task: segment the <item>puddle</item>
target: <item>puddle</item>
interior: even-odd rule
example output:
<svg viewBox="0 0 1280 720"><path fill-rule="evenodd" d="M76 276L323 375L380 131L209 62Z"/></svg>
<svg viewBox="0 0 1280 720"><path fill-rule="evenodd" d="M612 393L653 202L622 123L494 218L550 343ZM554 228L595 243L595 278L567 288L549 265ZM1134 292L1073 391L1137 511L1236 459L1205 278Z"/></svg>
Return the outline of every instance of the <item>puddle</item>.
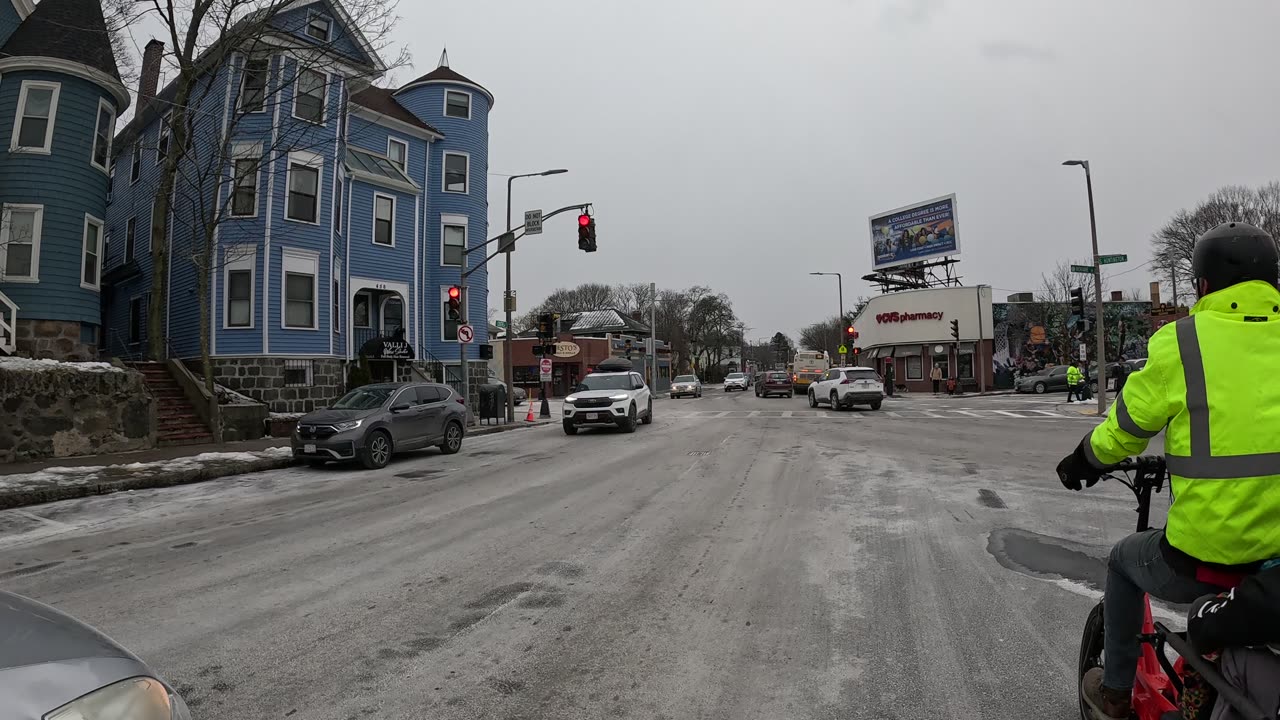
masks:
<svg viewBox="0 0 1280 720"><path fill-rule="evenodd" d="M1017 529L1005 528L990 532L987 548L988 552L1005 568L1036 577L1061 578L1077 582L1100 591L1104 588L1106 568L1105 560L1110 548L1089 546L1062 539L1045 536Z"/></svg>

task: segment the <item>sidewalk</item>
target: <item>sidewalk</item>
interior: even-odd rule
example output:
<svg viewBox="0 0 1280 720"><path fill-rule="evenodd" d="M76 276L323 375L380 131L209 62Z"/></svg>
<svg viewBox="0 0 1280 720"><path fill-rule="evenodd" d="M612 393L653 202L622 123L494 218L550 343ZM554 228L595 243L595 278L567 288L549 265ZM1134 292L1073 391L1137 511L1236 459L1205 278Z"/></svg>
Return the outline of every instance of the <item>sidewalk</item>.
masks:
<svg viewBox="0 0 1280 720"><path fill-rule="evenodd" d="M161 448L134 452L61 458L0 465L0 510L114 492L188 484L228 476L285 468L295 464L289 438L263 438L258 440ZM552 402L552 418L538 419L539 406L535 404L535 421L527 422L524 414L517 414L516 422L472 426L467 433L468 438L551 424L559 420L560 403Z"/></svg>

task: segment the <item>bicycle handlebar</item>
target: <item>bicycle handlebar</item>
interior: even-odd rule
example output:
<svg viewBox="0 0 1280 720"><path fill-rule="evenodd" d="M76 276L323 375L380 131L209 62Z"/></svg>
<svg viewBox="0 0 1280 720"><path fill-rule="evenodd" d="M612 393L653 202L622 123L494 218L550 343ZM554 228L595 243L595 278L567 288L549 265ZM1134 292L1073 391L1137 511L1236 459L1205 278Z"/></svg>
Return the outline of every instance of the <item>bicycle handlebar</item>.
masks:
<svg viewBox="0 0 1280 720"><path fill-rule="evenodd" d="M1127 458L1106 468L1106 472L1117 471L1125 472L1142 471L1153 473L1161 473L1165 470L1166 464L1164 457L1155 455Z"/></svg>

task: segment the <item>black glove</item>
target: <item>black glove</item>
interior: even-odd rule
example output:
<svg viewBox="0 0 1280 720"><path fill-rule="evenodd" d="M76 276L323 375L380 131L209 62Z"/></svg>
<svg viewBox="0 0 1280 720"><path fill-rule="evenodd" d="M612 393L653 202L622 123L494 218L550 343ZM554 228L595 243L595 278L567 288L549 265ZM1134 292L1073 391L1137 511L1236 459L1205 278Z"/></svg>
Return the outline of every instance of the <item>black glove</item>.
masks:
<svg viewBox="0 0 1280 720"><path fill-rule="evenodd" d="M1082 480L1085 487L1091 487L1096 484L1104 473L1104 471L1097 469L1088 461L1082 441L1077 447L1072 454L1060 461L1056 469L1058 476L1064 487L1070 490L1078 491L1082 490Z"/></svg>

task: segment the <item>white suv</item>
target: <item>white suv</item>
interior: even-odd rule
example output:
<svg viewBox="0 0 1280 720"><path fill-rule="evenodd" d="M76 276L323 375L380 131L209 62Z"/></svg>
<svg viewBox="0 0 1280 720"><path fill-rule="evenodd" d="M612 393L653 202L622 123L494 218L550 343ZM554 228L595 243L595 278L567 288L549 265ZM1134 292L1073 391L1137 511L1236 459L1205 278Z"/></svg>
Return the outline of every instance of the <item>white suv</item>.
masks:
<svg viewBox="0 0 1280 720"><path fill-rule="evenodd" d="M875 369L867 367L841 367L828 369L808 387L808 398L810 407L817 407L819 403L825 403L838 410L857 405L869 405L873 411L880 409L884 398L883 381Z"/></svg>
<svg viewBox="0 0 1280 720"><path fill-rule="evenodd" d="M653 422L652 396L641 375L633 371L612 371L607 361L599 366L598 371L587 375L573 392L564 399L562 420L564 432L569 435L575 435L580 427L605 426L615 426L626 432L634 432L638 422L649 424Z"/></svg>

